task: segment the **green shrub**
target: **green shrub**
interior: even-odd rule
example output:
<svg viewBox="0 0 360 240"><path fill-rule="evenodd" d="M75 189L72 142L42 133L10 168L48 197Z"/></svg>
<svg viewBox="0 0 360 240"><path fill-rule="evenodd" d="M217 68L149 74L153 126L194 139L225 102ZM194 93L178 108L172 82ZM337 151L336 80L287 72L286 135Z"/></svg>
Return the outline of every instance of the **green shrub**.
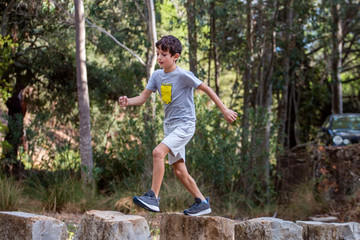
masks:
<svg viewBox="0 0 360 240"><path fill-rule="evenodd" d="M66 171L58 171L54 172L46 171L42 171L44 172L33 173L26 179L25 184L25 188L30 197L38 200L42 202L44 208L51 211L58 212L64 208L68 204L77 202L81 202L83 196L85 196L83 190L81 181L77 177L70 173Z"/></svg>
<svg viewBox="0 0 360 240"><path fill-rule="evenodd" d="M213 105L208 105L209 97L198 94L195 98L197 110L197 121L196 132L193 138L187 146L187 165L192 176L199 176L200 172L202 177L199 177L199 184L207 185L211 184L212 187L226 193L236 189L239 174L241 170L241 159L239 151L240 131L240 125L234 124L228 124L219 110Z"/></svg>
<svg viewBox="0 0 360 240"><path fill-rule="evenodd" d="M115 192L114 186L118 187L118 184L129 178L130 182L136 182L143 183L142 191L150 187L152 163L152 151L159 142L162 132L162 123L159 106L157 109L157 114L154 119L151 115L151 111L148 106L138 107L130 108L125 111L117 107L115 113L111 118L95 111L94 116L94 129L96 129L93 140L95 142L94 153L94 161L96 166L99 170L99 181L98 185L101 190L105 190Z"/></svg>
<svg viewBox="0 0 360 240"><path fill-rule="evenodd" d="M80 169L81 163L80 152L77 150L72 149L71 145L72 144L68 143L64 145L57 145L56 148L56 153L54 159L52 159L51 166L52 170L59 170L63 169L70 170L76 170Z"/></svg>
<svg viewBox="0 0 360 240"><path fill-rule="evenodd" d="M11 178L4 177L0 177L0 209L1 211L12 210L17 210L19 206L19 202L22 196L22 187L16 182Z"/></svg>

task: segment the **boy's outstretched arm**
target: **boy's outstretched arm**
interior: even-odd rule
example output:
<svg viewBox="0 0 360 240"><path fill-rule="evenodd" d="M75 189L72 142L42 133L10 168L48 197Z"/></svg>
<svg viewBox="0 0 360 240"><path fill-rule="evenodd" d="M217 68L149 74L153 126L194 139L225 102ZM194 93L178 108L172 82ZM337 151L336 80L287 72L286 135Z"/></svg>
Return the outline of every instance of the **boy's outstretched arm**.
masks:
<svg viewBox="0 0 360 240"><path fill-rule="evenodd" d="M235 121L237 117L237 113L227 108L216 94L212 89L212 88L208 86L203 83L201 83L198 87L197 89L201 90L207 94L213 101L221 111L223 114L227 122L231 123Z"/></svg>
<svg viewBox="0 0 360 240"><path fill-rule="evenodd" d="M120 106L123 107L135 105L143 105L148 99L153 92L147 89L145 89L141 94L140 96L132 97L134 98L129 98L126 96L120 96L118 100Z"/></svg>

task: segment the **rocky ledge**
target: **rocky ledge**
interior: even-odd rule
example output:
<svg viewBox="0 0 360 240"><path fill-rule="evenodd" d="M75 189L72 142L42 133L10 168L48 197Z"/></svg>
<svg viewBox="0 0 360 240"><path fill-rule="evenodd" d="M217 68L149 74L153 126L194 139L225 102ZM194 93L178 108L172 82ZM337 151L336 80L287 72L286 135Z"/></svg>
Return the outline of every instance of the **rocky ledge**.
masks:
<svg viewBox="0 0 360 240"><path fill-rule="evenodd" d="M283 219L265 217L252 219L244 221L236 221L229 219L216 216L208 216L194 217L188 216L178 213L163 213L160 225L160 240L220 240L248 240L341 240L360 240L360 226L358 222L340 223L327 223L311 221L300 221L294 222L282 220ZM93 210L85 213L82 218L80 225L75 235L74 239L81 240L86 239L119 240L123 239L132 240L151 240L149 225L145 218L135 215L126 215L122 213L113 211L101 211ZM0 212L0 240L11 239L40 240L63 240L67 239L66 233L67 233L66 225L62 222L53 218L29 213L17 212Z"/></svg>

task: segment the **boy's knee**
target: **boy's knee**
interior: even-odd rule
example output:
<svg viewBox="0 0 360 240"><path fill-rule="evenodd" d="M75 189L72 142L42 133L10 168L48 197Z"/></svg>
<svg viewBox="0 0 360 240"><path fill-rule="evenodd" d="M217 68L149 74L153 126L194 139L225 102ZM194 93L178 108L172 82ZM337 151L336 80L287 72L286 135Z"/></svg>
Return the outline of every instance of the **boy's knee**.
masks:
<svg viewBox="0 0 360 240"><path fill-rule="evenodd" d="M158 158L164 159L166 155L167 153L168 155L169 149L165 144L161 143L153 150L153 158L156 159L160 159Z"/></svg>
<svg viewBox="0 0 360 240"><path fill-rule="evenodd" d="M163 158L166 156L161 152L163 151L161 151L157 148L156 147L153 151L153 156L154 160L156 158Z"/></svg>

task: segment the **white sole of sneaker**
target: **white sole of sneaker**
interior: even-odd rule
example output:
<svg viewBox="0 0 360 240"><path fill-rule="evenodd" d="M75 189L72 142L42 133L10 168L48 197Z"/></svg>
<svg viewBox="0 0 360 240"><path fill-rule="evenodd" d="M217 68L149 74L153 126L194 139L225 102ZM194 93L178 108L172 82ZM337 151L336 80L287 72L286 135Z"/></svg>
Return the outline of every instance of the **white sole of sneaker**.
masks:
<svg viewBox="0 0 360 240"><path fill-rule="evenodd" d="M195 214L186 213L186 215L193 216L199 216L211 213L211 208L210 208L208 209L207 209L203 211L199 212Z"/></svg>
<svg viewBox="0 0 360 240"><path fill-rule="evenodd" d="M142 204L148 208L152 211L155 212L160 212L160 211L159 207L151 205L148 204L138 198L137 197L137 201L141 202L141 204Z"/></svg>

